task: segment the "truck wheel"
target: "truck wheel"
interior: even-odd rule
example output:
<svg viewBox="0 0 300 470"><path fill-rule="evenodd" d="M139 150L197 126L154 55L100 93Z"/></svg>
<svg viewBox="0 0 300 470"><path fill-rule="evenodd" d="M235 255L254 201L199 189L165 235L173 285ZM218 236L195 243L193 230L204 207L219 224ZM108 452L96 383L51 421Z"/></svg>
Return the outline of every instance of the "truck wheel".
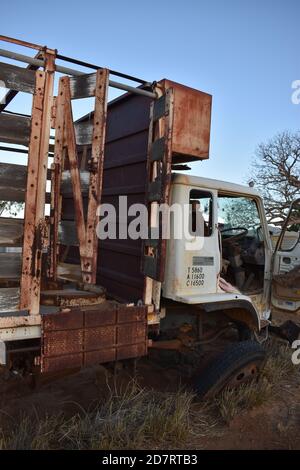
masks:
<svg viewBox="0 0 300 470"><path fill-rule="evenodd" d="M244 341L232 344L228 347L204 369L202 373L196 379L194 385L198 396L202 398L209 398L214 396L220 392L226 387L235 388L243 384L251 381L257 378L265 360L266 353L262 346L256 342L251 341Z"/></svg>

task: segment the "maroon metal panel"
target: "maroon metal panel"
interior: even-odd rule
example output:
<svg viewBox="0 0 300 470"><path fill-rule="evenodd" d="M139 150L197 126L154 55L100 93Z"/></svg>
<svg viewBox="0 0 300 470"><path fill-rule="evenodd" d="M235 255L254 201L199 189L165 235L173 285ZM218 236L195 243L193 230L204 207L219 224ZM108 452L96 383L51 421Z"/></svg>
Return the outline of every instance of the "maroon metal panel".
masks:
<svg viewBox="0 0 300 470"><path fill-rule="evenodd" d="M68 312L59 312L42 315L42 347L41 368L42 372L47 372L79 367L142 356L147 354L147 307L122 306L112 302L107 302L98 306L82 309L73 309Z"/></svg>
<svg viewBox="0 0 300 470"><path fill-rule="evenodd" d="M104 168L102 202L118 205L118 196L125 194L128 198L128 205L145 202L146 168L149 118L149 114L151 99L136 95L129 95L124 98L116 100L108 105L107 127ZM141 272L141 253L142 247L141 240L128 240L118 239L99 242L99 260L97 274L97 283L105 287L110 295L119 300L135 302L143 298L143 276ZM63 197L62 206L62 220L74 220L74 204L72 198ZM66 261L78 264L78 249L71 247Z"/></svg>
<svg viewBox="0 0 300 470"><path fill-rule="evenodd" d="M143 96L133 95L128 94L108 104L107 126L105 152L102 202L117 205L119 195L126 195L128 199L128 205L135 203L145 203L145 189L147 178L147 150L151 99ZM162 86L176 88L175 97L175 138L172 159L173 163L187 162L208 157L211 101L211 96L169 81L161 81ZM140 240L135 241L119 239L116 240L102 241L99 244L99 261L97 271L97 282L105 287L110 295L119 300L135 302L143 298L144 280L141 271L142 244ZM71 221L74 217L73 200L64 197L62 205L62 219ZM69 251L69 255L66 261L78 263L78 250L72 247ZM93 117L89 115L79 121L87 121ZM176 109L176 96L178 104ZM81 165L82 169L88 167Z"/></svg>

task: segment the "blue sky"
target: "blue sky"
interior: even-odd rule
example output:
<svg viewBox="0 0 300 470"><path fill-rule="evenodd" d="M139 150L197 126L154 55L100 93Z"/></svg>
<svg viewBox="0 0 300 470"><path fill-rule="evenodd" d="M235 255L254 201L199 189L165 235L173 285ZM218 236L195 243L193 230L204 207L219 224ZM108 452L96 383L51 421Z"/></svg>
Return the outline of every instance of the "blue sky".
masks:
<svg viewBox="0 0 300 470"><path fill-rule="evenodd" d="M299 46L300 40L300 2L296 0L184 0L140 2L132 0L110 2L98 0L80 2L58 1L44 2L15 0L12 8L9 2L2 3L1 14L7 20L2 23L2 34L19 38L58 49L60 53L98 64L152 81L167 78L213 94L211 145L210 161L193 164L193 173L204 176L238 182L245 182L252 157L257 144L268 139L280 130L299 130L300 107L291 103L292 82L300 78ZM28 99L20 95L9 109L28 112ZM77 114L87 112L86 105L80 103ZM20 51L15 47L1 44L1 47ZM31 53L23 48L22 53Z"/></svg>

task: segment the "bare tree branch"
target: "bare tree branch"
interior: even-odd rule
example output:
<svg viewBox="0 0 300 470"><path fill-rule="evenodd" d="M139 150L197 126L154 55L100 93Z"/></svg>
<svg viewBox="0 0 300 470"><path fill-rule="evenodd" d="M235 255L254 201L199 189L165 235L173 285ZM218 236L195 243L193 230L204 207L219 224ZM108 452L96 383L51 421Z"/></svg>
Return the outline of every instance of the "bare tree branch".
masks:
<svg viewBox="0 0 300 470"><path fill-rule="evenodd" d="M257 189L260 191L264 198L267 218L269 222L278 225L282 225L290 205L295 198L300 196L300 131L293 133L286 131L276 135L266 143L259 144L257 148L252 166L251 175Z"/></svg>

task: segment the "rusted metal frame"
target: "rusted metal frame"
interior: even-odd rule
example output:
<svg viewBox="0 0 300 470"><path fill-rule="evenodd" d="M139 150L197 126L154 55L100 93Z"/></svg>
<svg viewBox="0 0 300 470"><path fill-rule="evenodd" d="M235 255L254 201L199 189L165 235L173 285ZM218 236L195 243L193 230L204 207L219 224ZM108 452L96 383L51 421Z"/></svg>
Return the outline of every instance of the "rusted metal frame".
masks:
<svg viewBox="0 0 300 470"><path fill-rule="evenodd" d="M46 46L43 46L28 42L2 35L0 35L0 40L6 42L7 42L41 51L47 49ZM66 55L56 54L57 59L59 59L63 61L72 63L77 65L82 66L96 70L101 68L97 65L65 56ZM152 85L148 82L139 78L113 70L110 70L110 74L124 78L128 80L135 81L144 85L148 86Z"/></svg>
<svg viewBox="0 0 300 470"><path fill-rule="evenodd" d="M3 35L0 35L0 40L2 41L11 43L25 47L27 47L33 49L40 50L38 51L45 49L45 46L43 46L32 43L7 36Z"/></svg>
<svg viewBox="0 0 300 470"><path fill-rule="evenodd" d="M47 169L48 159L50 130L51 110L53 95L55 54L47 53L47 70L36 72L36 85L32 111L31 132L29 148L27 187L25 205L24 230L23 255L20 295L20 310L28 310L30 314L35 315L39 313L41 279L42 263L42 252L45 245L46 229L45 212Z"/></svg>
<svg viewBox="0 0 300 470"><path fill-rule="evenodd" d="M37 235L35 218L36 210L36 202L38 179L38 169L40 162L41 129L42 125L45 81L45 72L36 72L35 94L33 99L32 118L31 133L29 147L27 185L25 203L24 226L23 256L22 265L20 300L20 309L31 310L31 304L33 296L33 287L32 283L35 272L35 262L36 240Z"/></svg>
<svg viewBox="0 0 300 470"><path fill-rule="evenodd" d="M50 219L50 260L49 277L55 281L57 280L58 245L58 230L61 212L61 196L60 191L61 183L61 179L64 163L64 134L65 128L64 121L65 91L64 82L60 79L59 84L58 95L55 102L55 126L55 138L54 161L51 168L52 172L51 179L51 196Z"/></svg>
<svg viewBox="0 0 300 470"><path fill-rule="evenodd" d="M174 93L172 88L169 88L166 92L166 107L164 120L163 129L165 141L165 154L162 165L162 198L160 202L164 204L169 204L169 198L171 185L172 169L172 144L174 108ZM163 237L160 241L158 248L158 254L160 262L159 265L160 269L159 271L159 275L160 281L164 279L165 268L165 264L167 240ZM160 222L160 234L162 234L161 220Z"/></svg>
<svg viewBox="0 0 300 470"><path fill-rule="evenodd" d="M43 123L41 131L41 142L40 155L41 163L39 167L38 185L37 192L36 219L36 226L40 227L41 245L42 250L47 247L47 266L49 263L49 218L46 222L45 215L46 189L48 168L49 145L51 124L53 100L53 94L55 70L55 53L47 49L44 51L46 75L44 100L43 109ZM33 280L33 284L36 285L36 296L34 296L34 304L32 308L37 314L39 311L42 268L42 251L37 250L36 255L36 275ZM48 274L47 273L44 269L44 274Z"/></svg>
<svg viewBox="0 0 300 470"><path fill-rule="evenodd" d="M147 157L147 174L150 175L150 181L154 181L151 162L150 158L153 139L154 127L153 117L154 105L153 101L150 106L150 121L148 138ZM152 297L153 279L145 275L144 284L144 304L149 306L152 302ZM153 225L153 217L151 217L151 208L153 207L153 203L147 206L150 210L150 215L148 220L149 224L149 230ZM144 245L143 248L143 255L151 256L151 248ZM146 187L146 191L149 189Z"/></svg>
<svg viewBox="0 0 300 470"><path fill-rule="evenodd" d="M64 83L65 89L65 104L64 108L65 120L66 140L68 156L70 167L70 171L73 193L76 225L77 229L77 236L78 238L82 272L85 272L84 260L86 252L86 228L84 214L82 193L81 190L80 176L76 143L76 142L71 103L71 97L69 77L64 77L61 79Z"/></svg>
<svg viewBox="0 0 300 470"><path fill-rule="evenodd" d="M96 283L97 265L98 239L96 230L99 219L97 212L98 207L101 202L102 190L104 154L106 127L109 72L106 68L96 71L95 104L92 148L90 164L90 178L88 204L86 234L86 251L83 263L84 267L83 276L84 281L92 284Z"/></svg>
<svg viewBox="0 0 300 470"><path fill-rule="evenodd" d="M168 204L170 191L172 167L172 142L173 120L173 112L174 96L172 88L166 91L166 108L163 116L155 125L154 120L154 101L151 105L150 114L150 122L148 142L147 165L147 172L150 177L148 182L154 182L157 177L161 180L162 186L162 192L159 203L164 204ZM165 266L164 262L166 255L166 246L167 240L162 238L162 221L159 219L159 233L161 238L158 242L156 247L150 246L145 246L144 253L146 255L156 257L159 269L156 273L158 280L153 279L147 276L145 277L144 294L144 302L148 305L153 302L156 309L159 309L161 289L161 283L164 277ZM164 137L164 155L162 161L151 161L151 155L153 142L161 138ZM150 229L157 226L157 218L158 202L147 202L150 210L150 214L149 221ZM149 188L147 198L149 200Z"/></svg>

